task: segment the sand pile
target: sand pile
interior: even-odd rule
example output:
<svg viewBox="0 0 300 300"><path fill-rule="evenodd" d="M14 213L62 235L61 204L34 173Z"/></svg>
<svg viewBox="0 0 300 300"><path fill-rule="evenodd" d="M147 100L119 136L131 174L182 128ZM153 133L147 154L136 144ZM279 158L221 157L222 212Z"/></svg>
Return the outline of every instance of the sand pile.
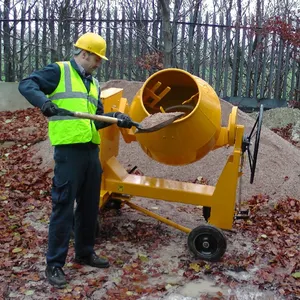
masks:
<svg viewBox="0 0 300 300"><path fill-rule="evenodd" d="M266 194L270 196L272 200L276 201L287 196L300 199L300 150L274 133L265 126L263 126L261 134L260 146L254 183L250 185L250 173L248 159L245 163L242 190L242 199L245 200L254 195L261 194ZM120 150L118 158L124 167L135 166L145 175L154 177L165 178L183 181L193 181L200 176L209 180L209 184L215 185L230 153L233 148L221 148L211 152L198 162L189 165L181 166L169 166L158 163L150 159L141 149L138 143L126 144L121 138ZM135 94L142 86L142 82L130 82L122 80L113 80L103 85L102 90L109 87L124 88L123 96L131 102ZM49 167L52 162L52 151L48 140L35 145L36 155L43 157L43 167ZM245 132L249 134L255 120L244 112L239 111L238 116L238 124L245 125ZM222 112L222 124L227 127L229 113L231 112L232 105L227 102L221 100Z"/></svg>

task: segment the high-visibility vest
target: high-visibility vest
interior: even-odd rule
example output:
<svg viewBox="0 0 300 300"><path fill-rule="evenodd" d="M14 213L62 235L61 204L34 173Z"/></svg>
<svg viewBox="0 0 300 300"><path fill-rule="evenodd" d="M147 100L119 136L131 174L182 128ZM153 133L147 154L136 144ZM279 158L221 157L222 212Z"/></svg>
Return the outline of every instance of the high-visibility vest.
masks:
<svg viewBox="0 0 300 300"><path fill-rule="evenodd" d="M77 71L72 67L70 62L57 62L61 70L60 80L54 92L47 97L60 108L63 108L72 111L94 114L96 113L99 93L99 82L94 78L90 85L90 91L88 93L83 81ZM52 145L59 145L91 142L95 144L100 144L100 137L93 121L86 119L80 119L75 117L65 116L53 116L49 118L48 131L50 141Z"/></svg>

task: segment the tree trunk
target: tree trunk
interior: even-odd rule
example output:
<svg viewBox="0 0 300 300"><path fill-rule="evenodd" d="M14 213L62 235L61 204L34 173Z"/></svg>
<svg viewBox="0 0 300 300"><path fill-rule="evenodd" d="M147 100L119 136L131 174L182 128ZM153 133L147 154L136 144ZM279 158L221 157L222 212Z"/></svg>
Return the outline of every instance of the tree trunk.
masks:
<svg viewBox="0 0 300 300"><path fill-rule="evenodd" d="M234 89L233 94L234 92L234 96L237 96L238 94L239 73L240 67L241 55L242 55L241 51L240 42L240 30L242 18L242 2L243 1L239 0L237 2L237 17L236 28L236 32L237 38L236 36L237 49L236 56L237 54L236 61L236 67L235 65L236 70L235 72L236 75L234 79L235 80Z"/></svg>
<svg viewBox="0 0 300 300"><path fill-rule="evenodd" d="M4 67L5 81L8 82L12 82L13 80L12 60L13 58L11 53L10 32L9 18L10 8L10 0L4 0L4 17L3 28L4 54Z"/></svg>
<svg viewBox="0 0 300 300"><path fill-rule="evenodd" d="M172 33L170 19L170 0L159 0L162 10L162 29L163 33L164 51L163 50L164 58L163 62L164 64L164 68L170 68L172 65Z"/></svg>

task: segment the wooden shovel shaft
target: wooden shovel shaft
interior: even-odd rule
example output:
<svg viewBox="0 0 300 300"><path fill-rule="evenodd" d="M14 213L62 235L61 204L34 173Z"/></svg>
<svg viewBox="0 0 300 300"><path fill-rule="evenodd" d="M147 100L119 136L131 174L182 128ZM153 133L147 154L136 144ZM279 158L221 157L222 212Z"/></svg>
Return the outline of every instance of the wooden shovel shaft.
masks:
<svg viewBox="0 0 300 300"><path fill-rule="evenodd" d="M131 120L131 124L129 125L136 127L137 130L136 133L143 133L156 131L170 124L177 119L185 114L184 112L175 112L166 114L168 113L163 114L164 116L168 115L168 118L163 120L158 119L156 122L149 122L152 124L148 124L148 126L143 125L143 123L148 118L153 117L153 115L151 116L146 117L142 122L142 123L138 123ZM58 115L63 116L73 116L79 118L87 119L105 122L113 124L117 124L121 120L117 118L101 115L95 115L87 113L79 112L75 112L60 108L58 110ZM146 123L147 125L147 120Z"/></svg>
<svg viewBox="0 0 300 300"><path fill-rule="evenodd" d="M73 112L73 116L80 118L89 119L99 121L101 121L113 124L117 124L119 120L118 118L106 116L100 115L95 115L87 113L77 112ZM136 128L140 128L140 124L136 122L132 121L132 125L136 127Z"/></svg>
<svg viewBox="0 0 300 300"><path fill-rule="evenodd" d="M114 124L118 123L118 119L114 117L105 116L101 115L95 115L87 113L78 112L74 112L74 116L80 118L89 119L99 121L101 121Z"/></svg>

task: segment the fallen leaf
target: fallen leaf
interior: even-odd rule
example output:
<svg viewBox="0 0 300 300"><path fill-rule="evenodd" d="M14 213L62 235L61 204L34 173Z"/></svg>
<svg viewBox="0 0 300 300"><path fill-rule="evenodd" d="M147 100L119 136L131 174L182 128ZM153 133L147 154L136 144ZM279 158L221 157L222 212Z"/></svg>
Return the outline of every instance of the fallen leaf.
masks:
<svg viewBox="0 0 300 300"><path fill-rule="evenodd" d="M29 280L36 281L36 282L40 280L41 279L38 273L33 273L29 275L28 278Z"/></svg>
<svg viewBox="0 0 300 300"><path fill-rule="evenodd" d="M120 259L118 259L114 262L118 265L123 265L124 263L124 261Z"/></svg>
<svg viewBox="0 0 300 300"><path fill-rule="evenodd" d="M140 254L138 256L140 260L144 262L148 262L149 260L150 259L146 256L148 255Z"/></svg>
<svg viewBox="0 0 300 300"><path fill-rule="evenodd" d="M191 269L192 269L196 272L198 273L201 269L201 266L199 264L195 263L192 263L189 265Z"/></svg>
<svg viewBox="0 0 300 300"><path fill-rule="evenodd" d="M290 275L294 276L293 277L298 279L299 277L300 279L300 272L296 272Z"/></svg>
<svg viewBox="0 0 300 300"><path fill-rule="evenodd" d="M23 249L21 248L14 248L12 251L12 253L18 253L23 251Z"/></svg>
<svg viewBox="0 0 300 300"><path fill-rule="evenodd" d="M34 290L28 290L24 293L26 296L30 296L34 294Z"/></svg>

